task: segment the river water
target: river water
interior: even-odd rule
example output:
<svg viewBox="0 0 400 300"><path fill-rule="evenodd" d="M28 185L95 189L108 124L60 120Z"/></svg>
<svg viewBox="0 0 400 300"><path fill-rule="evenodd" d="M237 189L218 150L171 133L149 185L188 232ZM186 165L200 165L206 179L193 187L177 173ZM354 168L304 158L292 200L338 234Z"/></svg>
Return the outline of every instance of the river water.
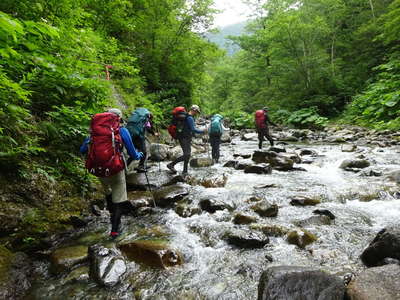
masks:
<svg viewBox="0 0 400 300"><path fill-rule="evenodd" d="M218 211L213 214L205 212L186 218L179 217L173 209L159 209L151 216L133 218L123 217L123 227L126 235L139 236L143 229L155 228L167 234L171 247L180 251L184 258L184 265L163 270L159 270L142 266L134 271L122 284L110 289L103 288L88 280L68 280L68 273L55 277L48 272L49 263L37 261L37 283L30 293L30 299L256 299L258 282L261 272L270 266L283 265L313 266L341 276L347 273L358 273L363 267L359 257L362 251L380 230L388 225L398 222L400 218L400 202L397 198L398 187L384 176L376 177L362 176L358 173L341 170L339 166L343 160L363 154L371 163L374 169L386 173L391 170L399 169L399 158L400 148L359 147L356 153L341 152L340 145L316 144L298 144L285 146L287 152L305 148L315 150L318 154L311 163L299 164L305 171L284 172L273 170L272 174L260 175L222 167L223 163L233 158L234 152L251 153L258 147L255 141L245 142L235 138L232 144L222 145L222 163L208 168L190 170L192 176L205 177L224 173L228 178L226 187L218 188L190 187L191 191L187 201L196 207L201 199L212 198L222 200L233 209ZM275 225L290 229L298 228L293 223L311 217L316 208L330 210L336 217L332 225L311 225L304 228L317 236L318 240L304 249L289 244L284 237L270 237L270 243L261 249L240 249L227 244L223 237L226 232L234 228L249 228L249 225L234 225L232 220L235 213L240 212L257 217L257 223ZM278 205L279 212L276 218L262 218L249 209L248 198L258 196ZM104 216L89 226L83 234L88 236L85 243L105 242L109 224ZM320 199L322 203L316 206L300 207L289 205L290 199L296 196L304 196ZM76 242L70 236L63 244ZM161 163L161 168L166 170L165 163ZM158 164L152 168L157 172ZM258 188L268 184L269 188Z"/></svg>

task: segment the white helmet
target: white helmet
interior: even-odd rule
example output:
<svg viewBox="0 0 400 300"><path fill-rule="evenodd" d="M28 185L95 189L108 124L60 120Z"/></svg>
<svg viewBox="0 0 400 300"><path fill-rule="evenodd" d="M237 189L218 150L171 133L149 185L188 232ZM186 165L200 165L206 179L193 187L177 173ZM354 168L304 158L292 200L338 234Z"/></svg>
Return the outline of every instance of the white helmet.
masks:
<svg viewBox="0 0 400 300"><path fill-rule="evenodd" d="M191 110L195 111L199 113L201 113L200 108L198 105L192 105L190 109Z"/></svg>

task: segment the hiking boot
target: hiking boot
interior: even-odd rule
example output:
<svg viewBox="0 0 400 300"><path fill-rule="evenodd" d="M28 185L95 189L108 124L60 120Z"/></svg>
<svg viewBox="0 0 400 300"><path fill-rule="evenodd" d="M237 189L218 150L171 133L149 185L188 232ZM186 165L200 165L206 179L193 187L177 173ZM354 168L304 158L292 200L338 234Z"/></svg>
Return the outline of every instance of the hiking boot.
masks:
<svg viewBox="0 0 400 300"><path fill-rule="evenodd" d="M177 172L175 168L174 167L173 163L169 163L168 165L167 163L167 168L174 174L178 173Z"/></svg>
<svg viewBox="0 0 400 300"><path fill-rule="evenodd" d="M110 238L113 240L115 240L119 235L119 233L117 232L111 232L110 234Z"/></svg>

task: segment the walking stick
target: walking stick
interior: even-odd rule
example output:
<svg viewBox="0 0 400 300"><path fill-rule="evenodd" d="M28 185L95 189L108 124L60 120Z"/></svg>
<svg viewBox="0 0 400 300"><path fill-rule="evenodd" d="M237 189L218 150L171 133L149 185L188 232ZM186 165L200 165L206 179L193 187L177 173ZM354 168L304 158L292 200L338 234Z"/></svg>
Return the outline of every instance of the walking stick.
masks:
<svg viewBox="0 0 400 300"><path fill-rule="evenodd" d="M147 170L146 162L145 160L144 171L145 177L147 182L148 188L152 196L153 204L155 209L157 207L155 201L154 195L152 190L151 187L148 177Z"/></svg>

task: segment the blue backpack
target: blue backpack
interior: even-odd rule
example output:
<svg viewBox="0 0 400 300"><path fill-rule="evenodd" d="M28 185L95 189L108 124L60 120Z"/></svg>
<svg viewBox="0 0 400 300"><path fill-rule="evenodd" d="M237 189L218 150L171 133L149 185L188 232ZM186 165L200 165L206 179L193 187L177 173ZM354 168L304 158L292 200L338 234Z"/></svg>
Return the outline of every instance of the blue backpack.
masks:
<svg viewBox="0 0 400 300"><path fill-rule="evenodd" d="M211 119L211 123L209 133L211 135L222 135L223 131L221 123L223 118L224 117L218 114L215 114Z"/></svg>
<svg viewBox="0 0 400 300"><path fill-rule="evenodd" d="M128 122L126 127L130 133L132 137L137 137L144 138L145 129L144 128L147 121L149 120L150 116L150 111L145 108L137 108L128 119Z"/></svg>

